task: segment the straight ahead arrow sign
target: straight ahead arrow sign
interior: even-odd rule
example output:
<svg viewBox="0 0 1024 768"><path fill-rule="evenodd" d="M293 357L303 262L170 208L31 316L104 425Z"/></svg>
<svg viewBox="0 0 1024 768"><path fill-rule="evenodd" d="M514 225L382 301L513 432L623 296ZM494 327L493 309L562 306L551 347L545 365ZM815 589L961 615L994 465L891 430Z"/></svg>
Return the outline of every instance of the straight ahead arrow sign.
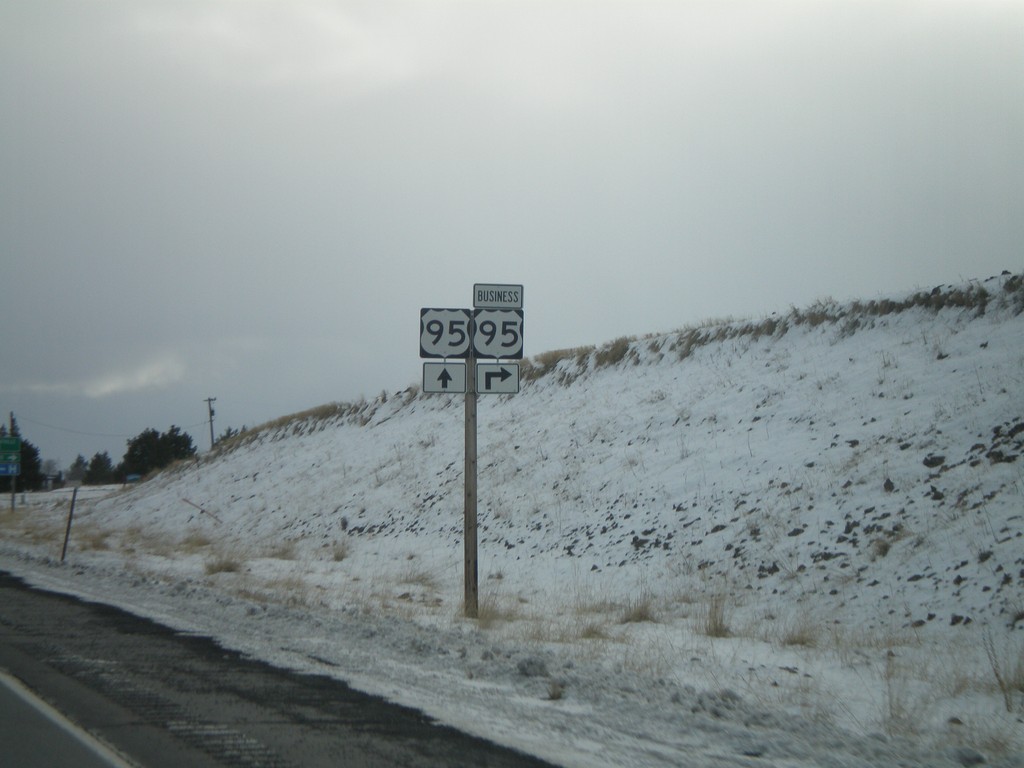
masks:
<svg viewBox="0 0 1024 768"><path fill-rule="evenodd" d="M454 394L466 392L466 365L460 361L450 362L425 362L423 368L423 392L428 393Z"/></svg>

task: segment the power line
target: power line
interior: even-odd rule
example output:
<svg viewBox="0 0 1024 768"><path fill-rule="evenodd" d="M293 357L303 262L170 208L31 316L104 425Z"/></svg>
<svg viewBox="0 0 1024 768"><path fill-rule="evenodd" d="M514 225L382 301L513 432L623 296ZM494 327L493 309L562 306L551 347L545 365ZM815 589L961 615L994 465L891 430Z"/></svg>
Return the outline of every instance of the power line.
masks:
<svg viewBox="0 0 1024 768"><path fill-rule="evenodd" d="M64 427L60 427L44 423L19 414L18 419L25 422L57 431L74 434L93 437L122 437L127 438L132 436L125 434L103 433L88 432Z"/></svg>
<svg viewBox="0 0 1024 768"><path fill-rule="evenodd" d="M65 427L60 427L45 423L19 414L17 419L31 424L61 432L92 437L130 438L136 435L114 433L100 433L77 430ZM194 429L199 427L206 426L206 421L194 424L182 426L181 429Z"/></svg>

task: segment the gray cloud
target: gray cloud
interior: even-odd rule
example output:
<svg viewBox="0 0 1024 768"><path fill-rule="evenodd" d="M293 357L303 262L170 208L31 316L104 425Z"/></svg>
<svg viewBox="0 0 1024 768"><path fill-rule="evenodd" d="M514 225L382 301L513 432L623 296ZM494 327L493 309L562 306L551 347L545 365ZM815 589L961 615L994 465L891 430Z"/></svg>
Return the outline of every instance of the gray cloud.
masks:
<svg viewBox="0 0 1024 768"><path fill-rule="evenodd" d="M203 422L206 396L218 396L218 426L249 424L334 399L350 400L417 382L416 324L419 306L466 306L473 282L512 282L526 285L526 353L669 329L717 315L757 315L826 296L852 298L1024 268L1024 49L1024 8L1006 3L723 2L394 3L117 0L101 3L49 1L0 7L0 238L5 248L0 322L23 330L4 339L0 405L45 423L100 435ZM123 443L40 428L27 436L63 463L104 446L119 458Z"/></svg>

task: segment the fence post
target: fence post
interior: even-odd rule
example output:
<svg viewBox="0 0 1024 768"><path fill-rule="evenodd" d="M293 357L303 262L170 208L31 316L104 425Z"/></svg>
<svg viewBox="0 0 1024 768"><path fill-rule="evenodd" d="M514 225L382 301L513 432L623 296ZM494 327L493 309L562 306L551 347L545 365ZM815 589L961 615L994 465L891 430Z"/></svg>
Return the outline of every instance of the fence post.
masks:
<svg viewBox="0 0 1024 768"><path fill-rule="evenodd" d="M74 488L69 512L64 540L61 557L61 562L63 563L65 559L68 546L74 511L78 491L78 487Z"/></svg>

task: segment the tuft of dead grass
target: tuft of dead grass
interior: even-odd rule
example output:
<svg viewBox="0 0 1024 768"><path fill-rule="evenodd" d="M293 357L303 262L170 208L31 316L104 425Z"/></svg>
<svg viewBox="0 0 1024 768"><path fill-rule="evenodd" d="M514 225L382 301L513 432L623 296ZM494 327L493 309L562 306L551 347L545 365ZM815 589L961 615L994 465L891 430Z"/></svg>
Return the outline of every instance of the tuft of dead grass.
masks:
<svg viewBox="0 0 1024 768"><path fill-rule="evenodd" d="M76 533L73 529L72 536L80 550L107 551L111 549L108 539L110 534L98 528L82 526Z"/></svg>
<svg viewBox="0 0 1024 768"><path fill-rule="evenodd" d="M297 557L297 551L296 542L284 540L274 544L267 550L263 556L270 559L289 561L294 561Z"/></svg>
<svg viewBox="0 0 1024 768"><path fill-rule="evenodd" d="M585 622L579 629L578 635L579 639L590 640L606 640L610 637L604 625L594 622Z"/></svg>
<svg viewBox="0 0 1024 768"><path fill-rule="evenodd" d="M594 359L595 367L598 368L614 366L623 360L629 351L631 342L631 337L621 337L598 349L595 354Z"/></svg>
<svg viewBox="0 0 1024 768"><path fill-rule="evenodd" d="M332 557L335 562L341 562L348 558L351 553L351 545L349 539L342 539L334 542L332 549Z"/></svg>
<svg viewBox="0 0 1024 768"><path fill-rule="evenodd" d="M709 637L722 638L730 637L732 633L729 623L729 613L727 597L724 593L715 593L708 598L698 611L698 627L701 632Z"/></svg>
<svg viewBox="0 0 1024 768"><path fill-rule="evenodd" d="M809 620L798 620L785 626L782 631L780 639L783 645L810 648L816 647L818 643L818 627Z"/></svg>
<svg viewBox="0 0 1024 768"><path fill-rule="evenodd" d="M242 571L242 562L236 557L229 555L222 554L214 557L206 562L204 570L207 575L214 575L220 573L236 573Z"/></svg>
<svg viewBox="0 0 1024 768"><path fill-rule="evenodd" d="M655 612L653 595L646 589L641 591L639 595L629 601L620 619L620 624L649 622L656 623L658 619Z"/></svg>
<svg viewBox="0 0 1024 768"><path fill-rule="evenodd" d="M988 661L997 686L1004 699L1004 704L1007 712L1013 712L1015 708L1014 698L1024 692L1024 646L1017 648L1008 647L1001 654L997 649L994 640L990 631L986 631L983 637L983 644ZM1024 698L1020 706L1024 709Z"/></svg>
<svg viewBox="0 0 1024 768"><path fill-rule="evenodd" d="M514 621L520 618L521 614L520 605L516 602L502 601L495 593L487 592L478 599L477 626L481 629L490 629L500 624Z"/></svg>
<svg viewBox="0 0 1024 768"><path fill-rule="evenodd" d="M411 564L398 575L398 583L408 585L418 586L430 591L437 591L439 587L437 575L425 568L419 567Z"/></svg>

